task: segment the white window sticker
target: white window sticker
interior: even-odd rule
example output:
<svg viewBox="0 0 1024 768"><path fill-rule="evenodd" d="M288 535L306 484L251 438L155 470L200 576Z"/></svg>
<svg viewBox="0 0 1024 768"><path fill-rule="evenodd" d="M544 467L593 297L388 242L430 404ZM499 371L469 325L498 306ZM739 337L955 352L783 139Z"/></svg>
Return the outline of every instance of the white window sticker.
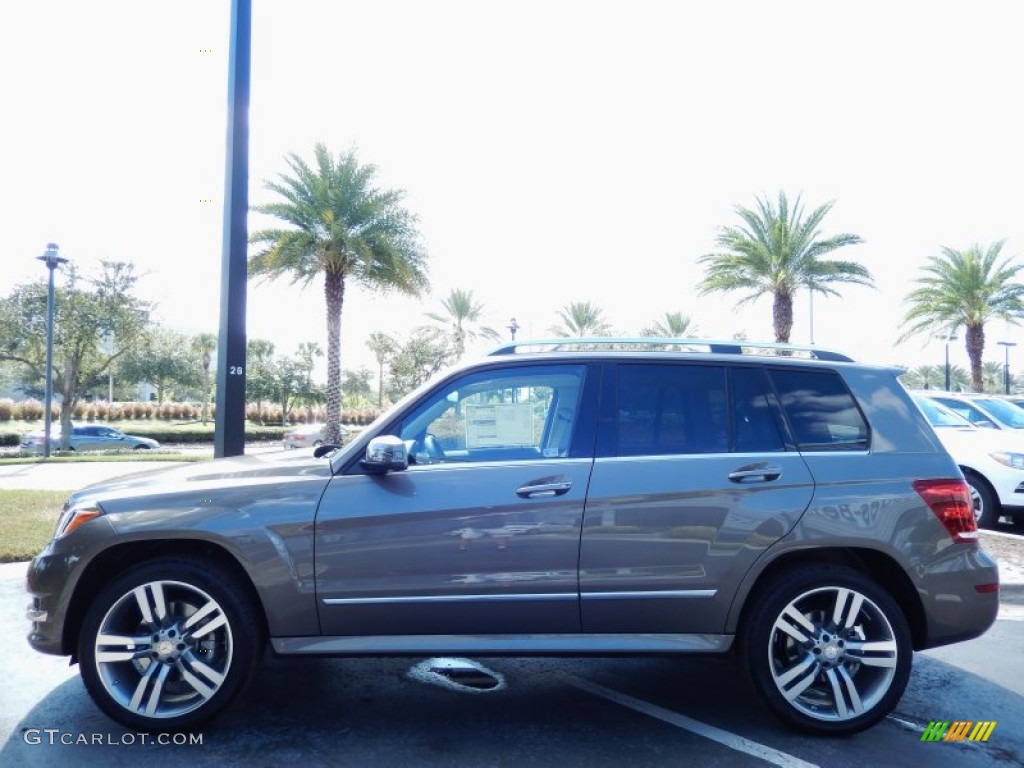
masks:
<svg viewBox="0 0 1024 768"><path fill-rule="evenodd" d="M529 403L507 403L509 404L464 405L466 422L466 448L477 448L534 445L533 406Z"/></svg>

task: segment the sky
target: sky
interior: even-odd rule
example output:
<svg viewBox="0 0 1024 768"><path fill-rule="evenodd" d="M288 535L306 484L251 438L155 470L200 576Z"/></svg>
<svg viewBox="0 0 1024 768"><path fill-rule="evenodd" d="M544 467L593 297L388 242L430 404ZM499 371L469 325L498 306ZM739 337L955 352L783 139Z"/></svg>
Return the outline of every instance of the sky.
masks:
<svg viewBox="0 0 1024 768"><path fill-rule="evenodd" d="M1005 239L1004 255L1024 258L1024 152L1019 121L1022 86L1018 47L1024 12L1019 2L808 2L736 0L702 3L639 0L373 0L253 0L250 203L273 201L263 184L284 171L288 152L310 158L317 141L377 166L379 186L406 190L404 205L418 217L432 288L422 299L376 295L350 284L342 319L342 366L376 368L364 341L371 331L407 334L454 288L474 291L490 325L504 332L514 316L524 337L547 337L560 309L574 300L597 303L617 332L632 336L671 310L690 314L703 337L772 340L770 297L737 309L738 294L699 295L700 256L713 250L718 227L738 223L734 206L754 206L758 196L801 195L808 210L834 200L821 234L855 233L865 241L835 254L865 264L878 288L842 287L842 298L815 296L812 341L860 360L907 365L943 363L944 344L929 338L897 343L905 296L929 255ZM19 283L46 277L37 257L51 241L86 272L105 259L133 261L142 275L138 292L156 305L155 320L184 332L216 331L219 314L230 2L226 0L179 0L175 3L39 0L0 4L0 207L4 234L0 263L0 297ZM248 333L290 355L302 341L326 342L322 285L293 286L286 282L249 284ZM993 323L985 360L1004 361L997 339L1019 342L1011 368L1024 369L1024 333ZM811 309L805 293L796 298L793 343L811 341ZM952 364L968 365L961 337L950 349ZM249 230L275 223L253 212Z"/></svg>

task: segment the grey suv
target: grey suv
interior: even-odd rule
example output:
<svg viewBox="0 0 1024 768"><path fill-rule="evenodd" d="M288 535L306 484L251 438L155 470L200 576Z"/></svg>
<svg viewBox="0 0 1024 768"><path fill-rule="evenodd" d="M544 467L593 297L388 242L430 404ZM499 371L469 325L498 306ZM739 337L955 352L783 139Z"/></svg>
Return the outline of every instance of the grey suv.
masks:
<svg viewBox="0 0 1024 768"><path fill-rule="evenodd" d="M29 567L31 644L41 652L73 656L92 699L112 718L132 728L165 730L196 726L222 711L253 675L267 642L278 655L497 655L737 653L767 705L790 724L822 733L849 733L869 726L890 711L906 688L913 651L976 637L993 624L998 608L998 568L978 544L970 496L962 475L891 369L856 364L836 353L742 343L604 340L517 343L445 375L408 396L344 448L323 446L313 455L252 456L123 478L79 491L69 499L52 539Z"/></svg>

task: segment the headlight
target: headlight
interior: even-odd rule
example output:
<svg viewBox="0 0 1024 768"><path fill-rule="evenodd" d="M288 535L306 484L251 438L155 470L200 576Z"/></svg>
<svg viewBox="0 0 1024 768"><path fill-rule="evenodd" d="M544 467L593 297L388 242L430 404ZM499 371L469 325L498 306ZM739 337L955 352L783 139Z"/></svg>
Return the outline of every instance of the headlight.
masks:
<svg viewBox="0 0 1024 768"><path fill-rule="evenodd" d="M997 452L989 454L991 458L1003 465L1013 468L1024 470L1024 454L1009 452Z"/></svg>
<svg viewBox="0 0 1024 768"><path fill-rule="evenodd" d="M59 517L54 536L55 540L69 534L83 524L103 514L103 510L96 503L81 503L66 507Z"/></svg>

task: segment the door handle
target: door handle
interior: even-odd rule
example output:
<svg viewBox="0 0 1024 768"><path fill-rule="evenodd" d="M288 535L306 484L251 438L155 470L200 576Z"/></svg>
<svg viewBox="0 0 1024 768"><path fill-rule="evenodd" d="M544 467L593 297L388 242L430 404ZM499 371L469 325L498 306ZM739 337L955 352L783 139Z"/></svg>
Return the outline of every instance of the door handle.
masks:
<svg viewBox="0 0 1024 768"><path fill-rule="evenodd" d="M561 480L559 481L543 481L525 484L516 489L516 494L521 497L526 498L532 498L546 496L554 496L564 494L570 490L573 483L569 480Z"/></svg>
<svg viewBox="0 0 1024 768"><path fill-rule="evenodd" d="M732 472L728 476L729 480L735 483L769 482L778 479L782 473L781 467L772 466L765 464L755 464L741 467Z"/></svg>

